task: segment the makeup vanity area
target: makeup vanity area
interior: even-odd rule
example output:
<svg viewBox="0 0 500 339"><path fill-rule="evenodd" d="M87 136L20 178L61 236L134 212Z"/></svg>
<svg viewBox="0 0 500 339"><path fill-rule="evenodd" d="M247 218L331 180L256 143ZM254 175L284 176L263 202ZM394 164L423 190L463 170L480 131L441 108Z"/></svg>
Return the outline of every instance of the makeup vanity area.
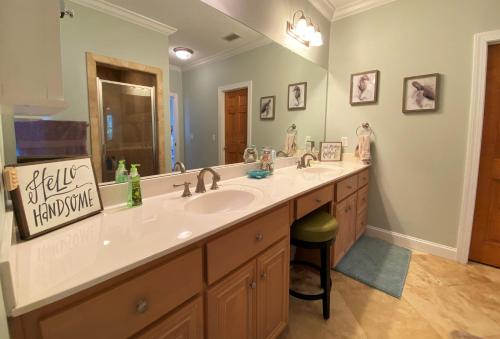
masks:
<svg viewBox="0 0 500 339"><path fill-rule="evenodd" d="M30 158L52 159L63 156L47 148L41 154L27 148L27 144L45 145L44 140L19 139L20 129L34 122L54 121L65 127L69 121L88 127L78 140L71 141L88 149L99 181L104 210L99 214L27 241L20 240L15 229L12 212L7 212L0 267L12 339L45 338L276 338L288 324L290 252L290 227L294 221L318 209L324 209L337 218L340 226L332 251L331 263L333 268L366 229L369 167L350 154L345 154L341 162L313 162L310 167L298 169L296 165L305 148L304 139L323 142L328 71L199 1L191 0L164 10L125 0L111 0L112 5L93 6L85 1L65 1L66 8L74 10L74 18L51 17L58 12L57 1L50 0L52 11L45 10L30 29L35 32L42 24L49 28L42 38L55 46L50 52L35 44L30 55L22 54L23 61L39 68L41 61L49 63L57 71L38 75L52 81L38 81L27 105L21 105L21 98L9 97L9 113L2 116L5 163L17 163L23 151ZM282 150L288 126L297 125L297 154L276 158L273 175L261 180L246 177L248 171L259 167L258 163L232 163L231 159L240 159L244 148L252 144ZM127 185L105 182L122 156L129 163L148 161L142 183L143 205L135 208L126 208ZM196 182L199 169L209 167L220 175L219 189L182 197L182 189L173 186ZM289 86L304 83L310 88L303 109L290 109ZM193 60L184 62L175 58L174 47L192 46ZM261 98L274 97L273 118L263 117ZM200 18L206 20L206 33L197 32L183 22ZM141 25L121 15L127 11L146 18ZM179 160L187 166L186 173L171 172ZM314 253L299 251L296 255L315 261ZM50 99L43 93L46 86L57 90ZM237 35L231 48L227 48L229 33ZM237 124L241 139L230 138ZM239 107L236 119L231 108Z"/></svg>

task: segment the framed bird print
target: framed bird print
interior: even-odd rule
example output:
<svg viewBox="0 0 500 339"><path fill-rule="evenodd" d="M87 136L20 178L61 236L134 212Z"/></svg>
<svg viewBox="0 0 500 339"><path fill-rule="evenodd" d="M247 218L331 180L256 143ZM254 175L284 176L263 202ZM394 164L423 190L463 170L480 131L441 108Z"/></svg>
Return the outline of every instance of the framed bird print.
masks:
<svg viewBox="0 0 500 339"><path fill-rule="evenodd" d="M261 97L260 100L260 119L263 120L274 120L275 116L275 96L270 96L266 97Z"/></svg>
<svg viewBox="0 0 500 339"><path fill-rule="evenodd" d="M403 99L403 113L424 112L432 112L438 110L439 96L439 90L440 74L436 73L424 75L404 78Z"/></svg>
<svg viewBox="0 0 500 339"><path fill-rule="evenodd" d="M377 103L378 98L378 94L379 70L371 70L373 71L368 71L351 75L350 94L350 105L360 105L373 104Z"/></svg>
<svg viewBox="0 0 500 339"><path fill-rule="evenodd" d="M288 111L297 110L306 110L307 88L307 82L302 82L300 83L296 83L288 85Z"/></svg>

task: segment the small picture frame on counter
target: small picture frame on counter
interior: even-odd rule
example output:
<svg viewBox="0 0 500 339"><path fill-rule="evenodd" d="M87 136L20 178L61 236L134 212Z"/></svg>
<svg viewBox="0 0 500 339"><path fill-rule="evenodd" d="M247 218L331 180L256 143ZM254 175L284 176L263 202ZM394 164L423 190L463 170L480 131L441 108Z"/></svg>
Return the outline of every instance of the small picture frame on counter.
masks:
<svg viewBox="0 0 500 339"><path fill-rule="evenodd" d="M8 188L12 199L15 215L21 238L25 240L33 238L92 216L101 212L103 207L92 163L90 157L69 158L10 165L4 167L4 181L8 181Z"/></svg>
<svg viewBox="0 0 500 339"><path fill-rule="evenodd" d="M320 142L319 149L319 160L324 162L328 162L341 161L342 159L342 144L339 140L339 142Z"/></svg>

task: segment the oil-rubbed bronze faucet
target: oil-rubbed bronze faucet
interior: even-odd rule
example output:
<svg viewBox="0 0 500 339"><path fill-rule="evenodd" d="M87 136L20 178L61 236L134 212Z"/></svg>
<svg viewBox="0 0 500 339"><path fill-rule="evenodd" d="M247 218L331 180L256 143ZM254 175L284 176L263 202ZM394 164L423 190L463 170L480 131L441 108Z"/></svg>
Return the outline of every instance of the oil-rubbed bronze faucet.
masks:
<svg viewBox="0 0 500 339"><path fill-rule="evenodd" d="M189 187L192 184L189 182L185 182L182 184L173 184L173 186L174 188L182 186L184 186L184 190L182 194L182 197L190 197L192 195Z"/></svg>
<svg viewBox="0 0 500 339"><path fill-rule="evenodd" d="M198 193L202 193L206 192L204 180L204 176L206 172L210 172L212 175L212 183L211 190L215 190L219 188L218 187L217 182L221 180L220 174L211 168L203 168L199 173L197 177L197 184L195 192Z"/></svg>
<svg viewBox="0 0 500 339"><path fill-rule="evenodd" d="M186 171L186 169L184 163L180 161L177 161L174 166L173 172L177 171L178 168L181 173L185 173Z"/></svg>
<svg viewBox="0 0 500 339"><path fill-rule="evenodd" d="M306 154L302 155L300 162L298 162L298 164L297 169L306 168L306 167L310 167L310 163L311 159L308 159L307 163L306 160L306 159L308 156L312 158L312 160L317 160L317 158L314 154L310 153L304 153Z"/></svg>

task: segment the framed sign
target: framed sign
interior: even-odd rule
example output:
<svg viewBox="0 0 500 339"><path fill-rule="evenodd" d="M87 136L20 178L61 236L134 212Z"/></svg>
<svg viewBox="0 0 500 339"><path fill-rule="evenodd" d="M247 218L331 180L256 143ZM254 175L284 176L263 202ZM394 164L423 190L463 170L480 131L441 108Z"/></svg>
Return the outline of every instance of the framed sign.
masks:
<svg viewBox="0 0 500 339"><path fill-rule="evenodd" d="M11 187L11 194L16 218L20 233L22 239L28 239L38 236L99 213L102 209L102 204L93 168L90 157L83 157L58 160L11 165L5 167L4 179L7 187Z"/></svg>
<svg viewBox="0 0 500 339"><path fill-rule="evenodd" d="M319 160L322 161L341 161L342 159L342 143L340 142L320 142Z"/></svg>

